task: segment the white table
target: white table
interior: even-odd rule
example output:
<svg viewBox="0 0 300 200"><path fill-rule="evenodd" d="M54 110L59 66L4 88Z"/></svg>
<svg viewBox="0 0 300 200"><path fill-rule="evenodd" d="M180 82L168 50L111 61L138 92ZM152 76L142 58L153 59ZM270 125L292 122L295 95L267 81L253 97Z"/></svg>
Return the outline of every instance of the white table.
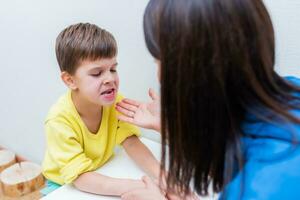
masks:
<svg viewBox="0 0 300 200"><path fill-rule="evenodd" d="M115 156L104 165L103 165L99 170L95 171L108 176L119 178L128 178L139 179L145 174L129 157L126 153L123 148L119 147L121 148L116 149ZM106 196L96 195L88 193L82 192L74 188L72 185L68 184L61 187L53 192L42 198L42 200L114 200L121 199L118 197ZM161 144L146 138L141 137L141 141L149 148L157 159L160 160L161 150ZM208 200L217 199L217 195L211 195L207 197L202 197L201 200Z"/></svg>

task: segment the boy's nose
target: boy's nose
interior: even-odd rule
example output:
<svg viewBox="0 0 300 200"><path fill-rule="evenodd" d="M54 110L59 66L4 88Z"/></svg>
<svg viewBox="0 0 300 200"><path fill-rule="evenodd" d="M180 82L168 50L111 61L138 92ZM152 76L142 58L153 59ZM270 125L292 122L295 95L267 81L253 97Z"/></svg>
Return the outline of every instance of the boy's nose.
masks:
<svg viewBox="0 0 300 200"><path fill-rule="evenodd" d="M104 84L110 83L114 81L114 79L112 75L111 74L107 74L104 79Z"/></svg>

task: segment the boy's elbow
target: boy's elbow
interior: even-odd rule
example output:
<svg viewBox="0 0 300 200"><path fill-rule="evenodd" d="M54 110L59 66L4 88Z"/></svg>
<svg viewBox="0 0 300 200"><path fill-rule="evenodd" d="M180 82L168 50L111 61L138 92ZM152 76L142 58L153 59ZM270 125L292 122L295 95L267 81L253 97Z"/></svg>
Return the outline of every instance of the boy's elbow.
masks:
<svg viewBox="0 0 300 200"><path fill-rule="evenodd" d="M84 173L78 176L73 182L74 187L79 190L87 192L89 192L89 184L90 176L89 172L85 173Z"/></svg>
<svg viewBox="0 0 300 200"><path fill-rule="evenodd" d="M85 186L84 181L81 174L78 178L73 181L73 184L76 189L80 190L84 190L84 184Z"/></svg>
<svg viewBox="0 0 300 200"><path fill-rule="evenodd" d="M123 141L122 146L126 149L130 147L135 145L140 142L139 138L137 136L133 135L127 138Z"/></svg>

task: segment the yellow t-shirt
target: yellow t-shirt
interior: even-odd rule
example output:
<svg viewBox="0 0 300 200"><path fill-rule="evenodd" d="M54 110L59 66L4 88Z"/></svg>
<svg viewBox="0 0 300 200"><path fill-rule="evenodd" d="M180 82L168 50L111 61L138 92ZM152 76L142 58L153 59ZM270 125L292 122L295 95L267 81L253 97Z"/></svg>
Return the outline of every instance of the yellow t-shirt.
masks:
<svg viewBox="0 0 300 200"><path fill-rule="evenodd" d="M46 119L45 124L47 144L47 147L42 167L43 169L43 175L48 179L59 184L71 183L82 173L95 170L104 164L113 154L113 150L116 145L120 144L128 137L132 135L140 136L140 131L137 127L127 123L119 121L117 118L117 112L115 109L115 104L108 107L103 107L101 123L99 130L96 134L91 133L83 122L76 109L71 98L71 91L61 97L58 101L50 110ZM121 100L122 96L118 94L116 102Z"/></svg>

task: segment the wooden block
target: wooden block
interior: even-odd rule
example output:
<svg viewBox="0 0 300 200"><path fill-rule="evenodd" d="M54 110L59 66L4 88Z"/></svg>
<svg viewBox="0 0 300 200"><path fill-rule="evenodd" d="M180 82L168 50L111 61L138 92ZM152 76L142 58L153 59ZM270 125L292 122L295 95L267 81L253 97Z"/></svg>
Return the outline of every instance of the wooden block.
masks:
<svg viewBox="0 0 300 200"><path fill-rule="evenodd" d="M40 191L35 191L35 192L19 197L13 197L1 196L1 193L0 196L0 200L37 200L43 197L42 196L40 193Z"/></svg>
<svg viewBox="0 0 300 200"><path fill-rule="evenodd" d="M45 182L43 177L41 168L39 165L29 162L25 162L17 163L2 171L0 175L0 180L2 184L2 194L6 197L17 198L24 197L38 190L42 187L43 187Z"/></svg>

